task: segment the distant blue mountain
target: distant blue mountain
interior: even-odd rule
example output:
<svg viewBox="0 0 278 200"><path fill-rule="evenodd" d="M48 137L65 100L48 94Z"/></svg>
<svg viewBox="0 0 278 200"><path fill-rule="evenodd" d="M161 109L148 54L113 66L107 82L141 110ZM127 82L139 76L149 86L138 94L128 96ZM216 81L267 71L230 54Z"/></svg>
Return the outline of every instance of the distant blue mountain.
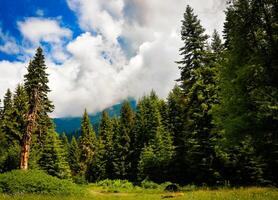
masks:
<svg viewBox="0 0 278 200"><path fill-rule="evenodd" d="M64 133L71 134L75 132L79 132L80 131L81 123L81 116L79 117L74 117L54 118L53 120L54 122L56 127L56 131L59 133ZM104 110L107 111L110 117L116 117L120 115L120 111L123 103L120 103ZM101 119L101 112L97 112L99 113L91 114L89 116L90 120L93 125L95 130L99 129L98 128L99 123ZM132 108L135 110L136 108L136 101L133 99L129 100L130 103Z"/></svg>

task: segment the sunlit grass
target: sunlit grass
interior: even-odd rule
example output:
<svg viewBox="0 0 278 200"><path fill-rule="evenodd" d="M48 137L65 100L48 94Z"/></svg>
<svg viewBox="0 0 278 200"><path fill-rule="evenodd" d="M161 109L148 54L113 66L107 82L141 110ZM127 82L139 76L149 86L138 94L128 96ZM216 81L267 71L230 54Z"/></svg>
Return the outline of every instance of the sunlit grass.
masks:
<svg viewBox="0 0 278 200"><path fill-rule="evenodd" d="M254 187L250 188L226 189L211 190L207 189L198 189L194 191L183 192L175 193L165 193L158 190L142 190L136 189L133 193L132 191L126 192L109 192L100 188L89 186L86 191L86 194L82 196L76 195L69 196L55 195L44 195L24 194L12 195L0 194L0 199L7 200L78 200L112 200L116 199L121 200L149 200L166 199L168 198L180 200L278 200L278 190L274 188L258 188Z"/></svg>

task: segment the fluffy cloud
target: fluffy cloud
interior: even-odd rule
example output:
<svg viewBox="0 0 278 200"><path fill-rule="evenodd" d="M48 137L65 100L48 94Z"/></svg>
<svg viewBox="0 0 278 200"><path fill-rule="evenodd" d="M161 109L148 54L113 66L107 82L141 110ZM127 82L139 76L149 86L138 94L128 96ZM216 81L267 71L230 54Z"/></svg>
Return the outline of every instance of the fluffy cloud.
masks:
<svg viewBox="0 0 278 200"><path fill-rule="evenodd" d="M70 41L71 31L60 26L59 22L53 19L35 18L28 18L24 21L17 24L26 40L34 44L44 42L51 44L52 51L47 53L47 64L50 76L50 87L52 91L50 96L56 107L54 116L80 115L85 107L91 112L100 111L128 97L139 98L153 89L162 97L166 97L179 75L179 71L175 61L180 60L178 51L182 44L180 37L180 26L186 4L190 4L199 16L209 35L215 29L221 31L224 19L223 11L225 7L225 0L174 0L94 0L67 0L69 7L76 13L80 27L85 32ZM11 80L18 80L22 75L22 63L5 63L1 61L0 66L8 65L16 71L20 71L18 76L10 75ZM60 66L54 63L52 58L62 60Z"/></svg>
<svg viewBox="0 0 278 200"><path fill-rule="evenodd" d="M93 0L95 1L87 0L67 0L68 4L71 9L76 12L79 18L79 22L81 27L86 31L92 31L102 35L108 40L115 42L117 38L121 34L123 21L122 16L122 12L124 5L123 0Z"/></svg>
<svg viewBox="0 0 278 200"><path fill-rule="evenodd" d="M31 17L24 20L26 21L20 21L17 23L20 31L23 36L27 41L31 43L31 47L26 51L32 52L38 46L43 42L50 44L50 52L49 56L51 56L54 61L62 62L66 60L68 56L64 49L65 49L65 45L67 41L71 39L72 33L70 29L61 27L58 20L38 17Z"/></svg>
<svg viewBox="0 0 278 200"><path fill-rule="evenodd" d="M17 44L15 39L9 35L3 32L0 26L0 51L8 54L15 54L19 52L20 50L20 49Z"/></svg>
<svg viewBox="0 0 278 200"><path fill-rule="evenodd" d="M69 29L65 28L61 28L57 21L56 20L40 18L33 17L29 18L28 18L24 21L22 21L18 22L18 26L20 31L26 39L27 39L33 43L39 44L39 42L41 42L60 43L63 38L70 38L72 33Z"/></svg>
<svg viewBox="0 0 278 200"><path fill-rule="evenodd" d="M7 89L9 88L12 90L14 90L17 84L22 83L23 79L23 76L26 72L26 67L25 69L26 64L24 63L18 62L0 61L0 87L0 94L4 95Z"/></svg>

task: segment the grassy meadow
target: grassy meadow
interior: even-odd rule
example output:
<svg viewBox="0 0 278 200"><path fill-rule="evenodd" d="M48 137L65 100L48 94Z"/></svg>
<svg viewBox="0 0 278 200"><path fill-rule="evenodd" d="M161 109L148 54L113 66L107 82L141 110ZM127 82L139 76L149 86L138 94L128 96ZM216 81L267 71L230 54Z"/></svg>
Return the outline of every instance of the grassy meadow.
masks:
<svg viewBox="0 0 278 200"><path fill-rule="evenodd" d="M84 194L64 195L51 195L29 194L18 194L14 195L0 194L0 199L7 200L72 200L109 200L117 199L128 200L150 200L165 199L190 200L278 200L278 190L273 188L262 188L252 187L248 188L228 189L219 189L215 190L205 189L198 189L190 191L185 191L173 193L164 192L160 190L136 188L132 191L121 192L117 191L108 191L107 188L104 188L92 186L87 186Z"/></svg>

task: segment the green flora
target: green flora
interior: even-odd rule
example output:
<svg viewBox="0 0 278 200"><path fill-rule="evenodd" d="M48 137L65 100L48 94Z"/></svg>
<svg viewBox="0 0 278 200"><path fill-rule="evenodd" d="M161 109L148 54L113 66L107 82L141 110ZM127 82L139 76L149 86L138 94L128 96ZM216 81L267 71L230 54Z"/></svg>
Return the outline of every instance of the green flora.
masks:
<svg viewBox="0 0 278 200"><path fill-rule="evenodd" d="M0 108L0 172L2 192L31 192L35 182L39 185L39 179L45 177L50 183L46 187L52 187L51 183L66 183L76 187L68 181L72 181L92 187L91 198L95 195L99 198L115 197L96 195L95 191L106 192L162 192L170 182L182 185L193 185L181 189L187 191L195 187L250 186L277 186L278 174L278 68L278 9L276 0L261 1L255 0L235 0L227 2L226 16L223 39L215 30L209 37L191 6L185 6L185 10L181 23L181 36L180 59L176 62L181 74L166 99L161 99L153 90L140 98L134 110L127 101L123 102L119 116L109 116L108 111L104 109L98 127L92 127L86 108L83 115L80 130L71 138L68 133L59 136L54 130L54 125L48 114L52 112L54 107L48 97L49 93L47 67L45 63L42 48L38 48L34 57L28 65L23 85L18 85L15 91L7 90ZM248 189L207 191L207 199L219 199L221 194L227 199L273 199L278 192L270 189ZM176 198L205 199L205 191L195 191ZM36 182L23 175L30 173ZM43 170L48 176L39 171L27 171L31 169ZM22 169L26 172L16 171L4 173L16 169ZM132 194L126 198L135 198ZM159 198L157 194L150 198ZM144 195L137 198L149 198ZM59 182L58 178L67 180ZM36 193L41 189L35 188Z"/></svg>
<svg viewBox="0 0 278 200"><path fill-rule="evenodd" d="M23 171L21 170L15 170L7 173L0 174L0 191L7 193L13 194L22 193L29 193L52 194L61 194L65 195L74 194L79 194L81 197L84 191L78 186L67 180L62 180L58 178L48 175L42 171L34 170Z"/></svg>

